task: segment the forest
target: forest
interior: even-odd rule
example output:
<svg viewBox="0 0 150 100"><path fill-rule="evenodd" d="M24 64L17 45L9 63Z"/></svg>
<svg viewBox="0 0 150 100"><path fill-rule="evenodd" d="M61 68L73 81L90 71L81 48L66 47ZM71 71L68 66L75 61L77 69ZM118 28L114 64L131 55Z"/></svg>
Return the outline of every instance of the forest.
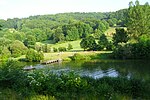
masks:
<svg viewBox="0 0 150 100"><path fill-rule="evenodd" d="M50 42L54 44L59 42L59 43L67 41L72 41L82 39L86 37L91 36L95 38L93 39L99 39L100 36L110 27L115 27L117 26L122 27L126 25L126 18L125 18L127 11L127 9L123 9L116 12L100 13L67 13L52 15L45 15L31 16L27 18L19 19L17 18L4 20L0 20L1 27L0 36L1 36L0 41L1 50L0 51L1 55L6 54L8 54L6 56L18 57L19 56L23 54L25 54L26 50L30 48L34 49L38 51L47 51L39 48L45 48L40 45L36 44L36 42L50 41Z"/></svg>
<svg viewBox="0 0 150 100"><path fill-rule="evenodd" d="M135 2L129 2L129 8L119 10L115 12L98 12L82 13L78 12L72 13L63 13L46 15L42 15L30 16L26 18L16 18L4 20L0 18L0 87L0 99L6 97L5 92L10 91L10 95L15 95L14 100L22 98L34 100L34 96L38 98L42 98L46 100L67 99L68 100L81 99L86 100L87 98L96 99L100 98L105 100L128 99L150 99L149 95L150 91L150 80L147 78L149 74L143 80L132 77L131 78L125 77L103 77L98 79L94 79L90 77L77 75L77 74L73 72L69 72L56 74L48 70L40 69L42 70L34 70L29 72L22 70L23 66L20 62L28 62L30 63L35 62L39 63L47 59L46 55L48 55L49 59L55 55L52 53L57 53L57 57L64 53L68 55L64 60L75 61L88 60L92 63L85 62L89 64L94 64L93 58L101 62L101 60L106 60L106 62L111 59L128 60L140 60L149 61L150 57L150 5L147 3L141 5L138 0ZM93 56L89 55L86 53L95 53ZM108 33L106 32L111 29L115 30ZM79 45L80 50L75 46ZM68 44L64 47L63 43ZM123 69L121 71L125 73ZM60 45L58 47L55 45ZM3 96L1 94L4 92Z"/></svg>

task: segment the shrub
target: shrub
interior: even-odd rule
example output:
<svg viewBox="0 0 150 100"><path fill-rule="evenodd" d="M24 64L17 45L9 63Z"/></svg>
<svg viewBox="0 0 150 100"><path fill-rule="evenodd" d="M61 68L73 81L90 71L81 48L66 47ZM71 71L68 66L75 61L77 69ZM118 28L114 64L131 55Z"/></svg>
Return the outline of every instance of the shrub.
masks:
<svg viewBox="0 0 150 100"><path fill-rule="evenodd" d="M54 47L53 50L53 52L57 52L58 50L58 49Z"/></svg>
<svg viewBox="0 0 150 100"><path fill-rule="evenodd" d="M26 52L28 49L21 41L17 40L16 40L10 45L9 50L10 50L13 57L18 57L24 54L26 54Z"/></svg>
<svg viewBox="0 0 150 100"><path fill-rule="evenodd" d="M118 45L114 50L113 52L113 56L114 58L125 59L150 59L150 40L146 40L148 41L139 41L141 42L131 44L130 42L130 44L120 43Z"/></svg>
<svg viewBox="0 0 150 100"><path fill-rule="evenodd" d="M64 47L60 47L57 49L61 52L67 51L68 50Z"/></svg>
<svg viewBox="0 0 150 100"><path fill-rule="evenodd" d="M36 61L34 62L39 61L44 59L44 56L42 52L38 52L32 49L30 49L27 51L26 58L29 62L30 61Z"/></svg>
<svg viewBox="0 0 150 100"><path fill-rule="evenodd" d="M11 55L10 50L9 52L8 48L4 47L1 52L0 57L0 59L5 60L7 60Z"/></svg>
<svg viewBox="0 0 150 100"><path fill-rule="evenodd" d="M71 60L75 61L78 60L90 60L91 59L90 56L80 55L82 54L75 53L71 58L70 56Z"/></svg>
<svg viewBox="0 0 150 100"><path fill-rule="evenodd" d="M116 48L115 48L113 52L113 56L114 58L125 59L131 59L133 57L132 50L133 49L131 44L119 43Z"/></svg>
<svg viewBox="0 0 150 100"><path fill-rule="evenodd" d="M70 50L73 49L73 46L70 44L68 44L68 48L66 49Z"/></svg>

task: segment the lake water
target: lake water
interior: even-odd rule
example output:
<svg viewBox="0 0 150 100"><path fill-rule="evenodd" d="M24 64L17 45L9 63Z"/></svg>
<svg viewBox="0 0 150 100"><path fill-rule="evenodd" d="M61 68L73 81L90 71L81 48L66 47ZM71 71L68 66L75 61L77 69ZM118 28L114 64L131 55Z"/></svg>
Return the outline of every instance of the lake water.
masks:
<svg viewBox="0 0 150 100"><path fill-rule="evenodd" d="M119 76L131 78L138 78L148 80L150 79L150 61L136 60L94 60L90 61L78 61L74 62L74 61L69 62L65 62L52 64L45 65L37 64L34 66L37 70L44 69L49 69L53 72L57 74L62 73L60 72L64 72L66 73L72 71L82 76L88 76L96 79L99 78L106 76L113 77L117 77Z"/></svg>

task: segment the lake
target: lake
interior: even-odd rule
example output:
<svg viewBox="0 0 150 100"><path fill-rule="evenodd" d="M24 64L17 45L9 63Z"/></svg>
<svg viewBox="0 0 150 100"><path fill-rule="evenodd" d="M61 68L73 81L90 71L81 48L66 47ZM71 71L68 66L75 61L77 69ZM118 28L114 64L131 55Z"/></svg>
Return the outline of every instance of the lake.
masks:
<svg viewBox="0 0 150 100"><path fill-rule="evenodd" d="M46 69L50 69L53 72L57 74L62 73L60 72L64 72L66 73L72 71L80 75L81 76L86 76L91 77L95 79L100 78L105 76L114 77L123 77L134 78L138 78L148 80L150 79L150 63L147 59L147 61L141 60L92 60L90 61L76 61L66 62L51 64L45 65L37 64L33 66L38 70L42 68Z"/></svg>

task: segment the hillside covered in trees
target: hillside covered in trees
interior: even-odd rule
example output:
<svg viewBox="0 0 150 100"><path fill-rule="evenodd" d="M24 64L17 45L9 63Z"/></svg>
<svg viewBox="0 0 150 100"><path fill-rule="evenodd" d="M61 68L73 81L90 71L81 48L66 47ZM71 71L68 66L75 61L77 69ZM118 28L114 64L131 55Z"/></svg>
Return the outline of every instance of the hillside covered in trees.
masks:
<svg viewBox="0 0 150 100"><path fill-rule="evenodd" d="M149 27L149 11L150 7L148 3L144 5L140 5L138 1L136 1L135 4L131 1L128 9L123 9L115 12L95 13L97 12L89 13L66 13L51 15L43 15L31 16L27 18L18 19L18 18L4 20L0 20L1 29L0 32L0 53L1 55L6 54L6 57L12 55L10 56L17 57L26 54L26 50L30 48L34 49L37 51L41 51L46 52L50 51L48 45L40 46L42 45L36 44L38 42L49 41L54 44L55 43L69 41L73 41L77 40L82 39L81 44L80 42L81 47L85 50L111 50L115 51L115 57L118 53L119 55L117 56L127 55L125 54L121 54L123 48L124 53L126 53L126 51L131 51L124 48L132 49L136 49L137 50L136 44L134 44L140 41L144 41L144 44L148 40L149 40ZM111 27L125 27L128 29L122 28L124 29L116 29L116 34L112 34L114 35L109 40L108 37L103 33ZM130 48L126 47L128 45L135 45L135 48ZM130 56L126 58L135 58L133 57L129 57L133 55L131 55ZM137 54L138 53L132 52L133 53ZM121 44L121 43L125 43L126 44ZM55 48L52 50L55 51ZM98 43L96 42L98 39ZM140 50L137 52L142 51ZM131 47L133 46L128 46ZM121 58L123 57L118 57Z"/></svg>
<svg viewBox="0 0 150 100"><path fill-rule="evenodd" d="M109 27L110 26L114 26L118 25L121 26L125 26L126 22L125 21L126 18L125 18L127 11L127 9L126 9L115 12L101 13L65 13L53 15L45 15L31 16L27 18L19 19L17 18L4 20L0 20L0 24L1 24L3 29L5 29L4 32L1 32L1 36L2 38L5 34L5 38L7 38L11 40L14 39L16 39L14 34L12 33L19 35L20 36L20 40L22 41L30 35L34 36L36 41L42 41L50 39L50 40L54 40L54 42L64 41L70 41L79 39L85 37L90 34L95 34L95 37L100 34L107 30ZM9 28L13 29L13 32L12 31L8 31ZM19 33L15 33L16 30ZM8 35L12 35L11 38Z"/></svg>

